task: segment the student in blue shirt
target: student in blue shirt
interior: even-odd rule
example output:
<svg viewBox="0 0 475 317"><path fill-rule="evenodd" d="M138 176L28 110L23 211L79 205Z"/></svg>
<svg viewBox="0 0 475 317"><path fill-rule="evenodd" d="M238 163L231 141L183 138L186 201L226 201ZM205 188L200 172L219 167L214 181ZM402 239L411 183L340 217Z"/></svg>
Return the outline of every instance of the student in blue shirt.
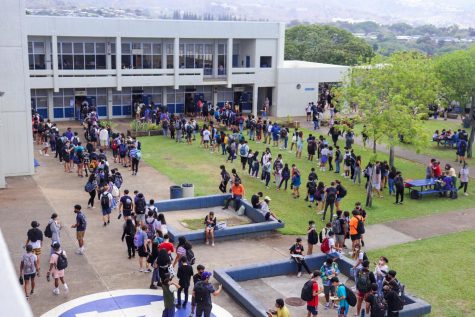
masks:
<svg viewBox="0 0 475 317"><path fill-rule="evenodd" d="M345 286L342 284L340 284L338 277L335 277L331 278L331 284L335 287L336 291L336 295L339 299L338 317L346 317L348 314L349 309L349 305L346 299L346 295L347 297Z"/></svg>

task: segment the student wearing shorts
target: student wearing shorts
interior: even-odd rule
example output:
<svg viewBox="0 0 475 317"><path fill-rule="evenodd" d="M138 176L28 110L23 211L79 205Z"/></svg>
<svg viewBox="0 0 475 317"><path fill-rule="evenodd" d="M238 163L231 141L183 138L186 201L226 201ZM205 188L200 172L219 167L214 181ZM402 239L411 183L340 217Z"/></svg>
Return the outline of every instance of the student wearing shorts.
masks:
<svg viewBox="0 0 475 317"><path fill-rule="evenodd" d="M24 283L24 287L25 295L27 300L29 299L29 295L34 293L35 283L35 276L39 273L38 260L37 256L33 253L33 247L30 245L26 245L26 253L22 257L20 267L20 279L23 279ZM28 287L31 279L31 289L30 294L28 291Z"/></svg>
<svg viewBox="0 0 475 317"><path fill-rule="evenodd" d="M336 295L339 299L338 316L339 317L346 317L348 314L349 309L349 305L346 299L347 296L346 291L344 284L340 284L339 280L337 277L333 277L331 280L332 285L335 287L336 291Z"/></svg>

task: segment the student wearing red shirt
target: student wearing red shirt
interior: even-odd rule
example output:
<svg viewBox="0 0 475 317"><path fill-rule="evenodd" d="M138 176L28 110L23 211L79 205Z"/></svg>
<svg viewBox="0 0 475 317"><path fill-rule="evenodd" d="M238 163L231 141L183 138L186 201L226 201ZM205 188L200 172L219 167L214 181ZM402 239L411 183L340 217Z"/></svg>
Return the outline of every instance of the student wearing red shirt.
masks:
<svg viewBox="0 0 475 317"><path fill-rule="evenodd" d="M165 249L168 253L169 255L176 251L175 250L174 246L170 241L169 243L169 238L168 234L165 234L164 236L164 240L159 246L159 251L163 249Z"/></svg>
<svg viewBox="0 0 475 317"><path fill-rule="evenodd" d="M313 283L313 298L311 301L307 301L307 317L316 317L318 314L318 303L319 305L318 299L319 289L317 279L321 274L320 271L314 271L311 276L311 280Z"/></svg>

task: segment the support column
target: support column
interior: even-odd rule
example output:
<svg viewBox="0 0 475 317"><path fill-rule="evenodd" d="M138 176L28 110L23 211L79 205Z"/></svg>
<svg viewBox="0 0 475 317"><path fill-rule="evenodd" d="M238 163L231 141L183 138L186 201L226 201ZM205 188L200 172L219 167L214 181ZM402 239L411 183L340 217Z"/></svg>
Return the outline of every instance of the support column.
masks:
<svg viewBox="0 0 475 317"><path fill-rule="evenodd" d="M115 43L116 41L116 82L117 88L116 86L117 91L121 91L122 89L122 75L121 50L121 38L120 36L116 36Z"/></svg>
<svg viewBox="0 0 475 317"><path fill-rule="evenodd" d="M162 106L165 106L163 107L167 106L167 88L168 87L164 86L162 92Z"/></svg>
<svg viewBox="0 0 475 317"><path fill-rule="evenodd" d="M179 67L180 69L179 60L179 39L180 38L176 37L174 39L174 48L173 52L174 62L174 89L178 89L179 87Z"/></svg>
<svg viewBox="0 0 475 317"><path fill-rule="evenodd" d="M218 41L214 40L213 60L212 72L212 76L215 77L218 75Z"/></svg>
<svg viewBox="0 0 475 317"><path fill-rule="evenodd" d="M59 92L58 81L58 59L57 40L57 36L53 34L52 37L52 59L53 79L53 86L54 92Z"/></svg>
<svg viewBox="0 0 475 317"><path fill-rule="evenodd" d="M111 43L108 41L106 44L106 69L112 69L112 60L111 51L112 53Z"/></svg>
<svg viewBox="0 0 475 317"><path fill-rule="evenodd" d="M47 70L51 70L52 68L52 52L51 41L48 37L45 42L45 67Z"/></svg>
<svg viewBox="0 0 475 317"><path fill-rule="evenodd" d="M108 119L112 119L113 117L113 101L112 92L112 88L107 88L107 115Z"/></svg>
<svg viewBox="0 0 475 317"><path fill-rule="evenodd" d="M227 58L226 65L227 83L227 87L230 88L232 87L232 73L233 49L233 38L228 38L227 43Z"/></svg>
<svg viewBox="0 0 475 317"><path fill-rule="evenodd" d="M254 84L253 87L253 94L252 109L252 113L257 119L258 115L258 110L257 112L258 106L258 88L257 84Z"/></svg>
<svg viewBox="0 0 475 317"><path fill-rule="evenodd" d="M213 106L217 106L218 101L218 97L217 86L212 86L212 100Z"/></svg>
<svg viewBox="0 0 475 317"><path fill-rule="evenodd" d="M48 116L48 117L52 122L54 119L54 103L53 94L53 90L49 89L47 93L48 93L47 98Z"/></svg>
<svg viewBox="0 0 475 317"><path fill-rule="evenodd" d="M169 44L165 41L162 41L162 69L166 69L167 67L167 54L166 48L167 50L167 44Z"/></svg>

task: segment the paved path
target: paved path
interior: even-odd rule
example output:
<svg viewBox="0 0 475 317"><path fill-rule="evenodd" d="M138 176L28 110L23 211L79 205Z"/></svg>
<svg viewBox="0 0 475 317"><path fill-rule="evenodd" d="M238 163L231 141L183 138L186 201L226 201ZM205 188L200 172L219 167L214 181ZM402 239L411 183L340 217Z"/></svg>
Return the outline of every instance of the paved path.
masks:
<svg viewBox="0 0 475 317"><path fill-rule="evenodd" d="M1 228L6 238L13 260L17 261L22 254L21 244L24 239L31 220L39 220L43 229L52 212L56 212L64 226L62 230L62 244L70 256L70 265L67 271L66 279L71 289L69 296L55 296L51 294L52 284L46 282L44 278L47 268L49 240L44 246L42 257L42 275L37 284L37 289L30 301L35 317L68 300L85 295L103 291L131 288L148 288L151 275L137 272L137 260L127 260L125 246L120 240L123 221L113 216L109 226L103 228L99 209L86 209L88 220L88 229L86 235L86 256L80 256L73 254L76 248L75 231L69 227L74 221L73 205L78 203L86 207L88 196L83 189L86 179L77 177L74 173L66 174L56 159L36 155L41 165L33 177L8 178L8 189L0 191L0 212L2 216ZM471 209L466 211L424 217L415 219L368 226L366 236L366 249L374 249L404 243L434 235L451 233L475 228L475 211ZM274 234L268 238L220 242L213 248L203 245L196 245L194 249L199 263L204 263L210 271L216 268L230 267L288 258L288 246L294 242L295 236L286 236ZM118 167L124 177L124 188L137 189L143 192L147 198L168 199L168 189L172 182L156 170L141 162L138 176L131 176L130 172L112 162L111 167ZM225 293L215 299L217 304L225 308L235 316L248 316L245 311Z"/></svg>

